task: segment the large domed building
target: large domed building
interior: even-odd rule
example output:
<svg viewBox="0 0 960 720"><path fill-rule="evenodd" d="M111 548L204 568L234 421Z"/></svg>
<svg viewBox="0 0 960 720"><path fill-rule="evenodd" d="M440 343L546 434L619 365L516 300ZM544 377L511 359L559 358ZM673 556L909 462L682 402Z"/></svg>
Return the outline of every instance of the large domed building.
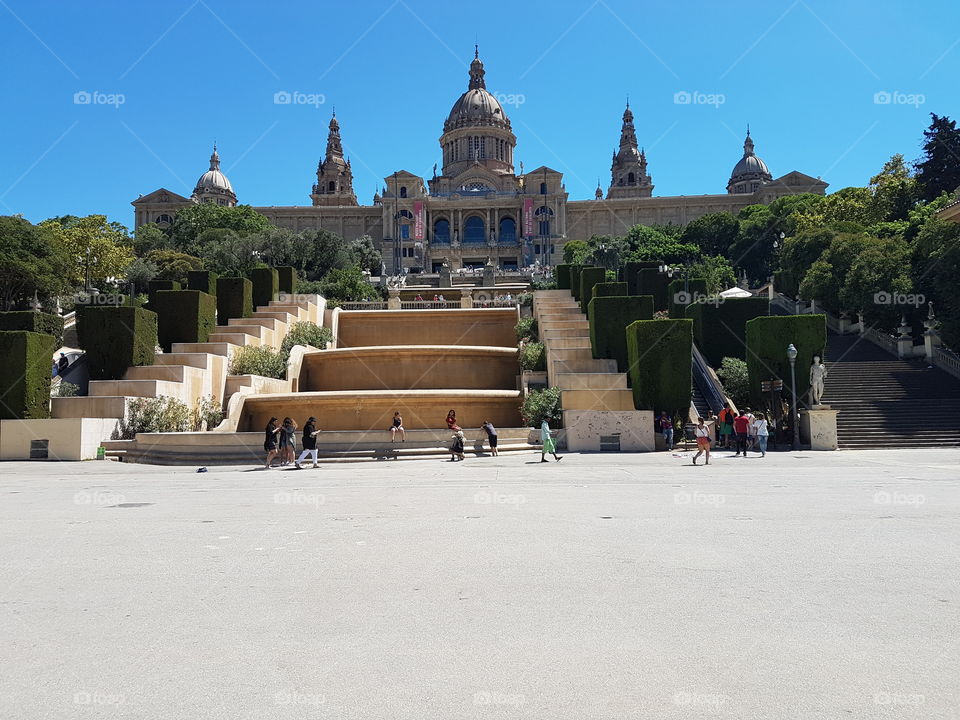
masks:
<svg viewBox="0 0 960 720"><path fill-rule="evenodd" d="M358 205L349 158L344 156L339 123L335 113L329 122L325 155L320 159L310 193L311 205L253 207L275 225L296 230L320 227L351 239L367 234L381 247L387 272L414 270L436 271L445 261L453 268L482 266L489 260L506 269L536 264L555 265L567 240L622 234L635 224L685 224L710 212L738 212L749 205L770 202L779 197L808 192L824 194L827 183L794 170L776 179L756 153L748 130L743 156L736 164L723 193L702 195L655 196L646 154L638 141L633 112L628 102L622 116L619 143L611 159L609 188L598 187L592 199L569 200L561 172L544 165L526 171L522 162L515 164L517 138L501 101L487 90L484 65L477 50L469 67L466 89L454 102L442 126L439 142L441 162L428 178L400 168L387 175L369 205ZM136 227L146 223L169 224L178 208L202 201L234 206L238 200L228 179L220 170L220 159L215 147L208 170L201 177L190 198L162 188L134 201Z"/></svg>

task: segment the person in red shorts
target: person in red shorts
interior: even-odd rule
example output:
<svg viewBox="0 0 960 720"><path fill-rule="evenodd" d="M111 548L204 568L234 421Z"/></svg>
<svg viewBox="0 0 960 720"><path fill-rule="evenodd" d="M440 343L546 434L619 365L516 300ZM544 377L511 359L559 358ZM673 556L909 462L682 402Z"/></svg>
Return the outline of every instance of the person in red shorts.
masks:
<svg viewBox="0 0 960 720"><path fill-rule="evenodd" d="M705 464L709 464L710 450L710 429L706 426L702 417L698 417L698 425L694 428L694 432L696 439L698 451L693 458L693 463L695 466L700 455L706 453Z"/></svg>

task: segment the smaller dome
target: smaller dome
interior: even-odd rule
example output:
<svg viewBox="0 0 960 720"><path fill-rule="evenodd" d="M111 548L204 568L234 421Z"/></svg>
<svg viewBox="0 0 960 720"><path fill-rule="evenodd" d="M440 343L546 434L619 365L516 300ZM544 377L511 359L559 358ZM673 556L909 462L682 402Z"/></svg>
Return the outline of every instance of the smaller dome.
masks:
<svg viewBox="0 0 960 720"><path fill-rule="evenodd" d="M772 181L772 176L765 162L755 154L753 141L748 128L744 146L744 153L733 169L728 184L728 192L738 183L753 181L763 183Z"/></svg>
<svg viewBox="0 0 960 720"><path fill-rule="evenodd" d="M210 160L210 169L199 177L193 194L200 194L204 192L224 192L233 193L233 189L229 180L220 170L220 158L215 145Z"/></svg>

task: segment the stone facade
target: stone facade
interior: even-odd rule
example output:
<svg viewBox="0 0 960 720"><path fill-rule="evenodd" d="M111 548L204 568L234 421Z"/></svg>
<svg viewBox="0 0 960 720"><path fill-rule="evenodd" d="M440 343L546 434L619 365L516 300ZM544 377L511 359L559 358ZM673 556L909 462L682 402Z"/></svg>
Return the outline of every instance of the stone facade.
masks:
<svg viewBox="0 0 960 720"><path fill-rule="evenodd" d="M310 197L313 205L254 207L275 225L293 230L324 229L350 239L368 234L381 247L386 271L395 275L400 269L437 272L445 260L453 269L482 266L490 260L503 269L557 263L566 240L586 239L595 234L621 235L634 224L684 224L711 212L737 212L751 204L768 203L782 196L810 192L824 195L827 183L794 170L775 180L761 159L757 157L748 131L743 154L730 176L725 194L655 197L645 154L638 144L630 106L624 112L619 146L612 156L610 184L605 195L599 186L593 200L569 200L562 173L544 165L529 171L514 168L516 137L500 102L486 90L484 65L476 52L469 71L468 89L456 100L444 124L440 142L444 166L428 179L402 169L385 177L382 191L375 194L372 205L358 205L349 160L343 157L339 121L331 119L325 157L320 163ZM134 201L136 227L146 223L169 224L178 208L197 202L237 203L229 182L219 171L219 158L215 150L216 174L205 173L190 199L162 188Z"/></svg>

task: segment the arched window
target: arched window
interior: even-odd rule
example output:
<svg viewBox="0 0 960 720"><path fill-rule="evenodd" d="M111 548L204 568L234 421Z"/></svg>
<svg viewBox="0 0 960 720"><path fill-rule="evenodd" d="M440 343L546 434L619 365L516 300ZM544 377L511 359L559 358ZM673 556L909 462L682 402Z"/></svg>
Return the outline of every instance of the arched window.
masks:
<svg viewBox="0 0 960 720"><path fill-rule="evenodd" d="M466 221L464 225L464 243L482 243L486 242L485 231L485 224L483 220L480 216L471 216Z"/></svg>
<svg viewBox="0 0 960 720"><path fill-rule="evenodd" d="M170 224L173 222L173 218L167 214L161 214L156 218L155 222L158 224Z"/></svg>
<svg viewBox="0 0 960 720"><path fill-rule="evenodd" d="M539 235L542 237L549 237L551 233L550 222L554 212L546 206L540 206L535 212L538 222Z"/></svg>
<svg viewBox="0 0 960 720"><path fill-rule="evenodd" d="M540 185L540 194L547 194L547 185L545 182L541 182Z"/></svg>
<svg viewBox="0 0 960 720"><path fill-rule="evenodd" d="M437 219L434 225L434 242L441 243L450 243L450 225L448 220L444 219Z"/></svg>
<svg viewBox="0 0 960 720"><path fill-rule="evenodd" d="M335 182L333 181L329 181L328 186L328 192L333 193L335 190Z"/></svg>
<svg viewBox="0 0 960 720"><path fill-rule="evenodd" d="M401 186L400 189L400 195L399 193L400 198L406 198L407 196L407 190L406 186Z"/></svg>
<svg viewBox="0 0 960 720"><path fill-rule="evenodd" d="M628 175L627 181L628 185L632 185L636 183L635 174L631 171Z"/></svg>
<svg viewBox="0 0 960 720"><path fill-rule="evenodd" d="M500 220L499 229L499 238L501 242L516 242L516 224L513 218L509 217L505 217Z"/></svg>

